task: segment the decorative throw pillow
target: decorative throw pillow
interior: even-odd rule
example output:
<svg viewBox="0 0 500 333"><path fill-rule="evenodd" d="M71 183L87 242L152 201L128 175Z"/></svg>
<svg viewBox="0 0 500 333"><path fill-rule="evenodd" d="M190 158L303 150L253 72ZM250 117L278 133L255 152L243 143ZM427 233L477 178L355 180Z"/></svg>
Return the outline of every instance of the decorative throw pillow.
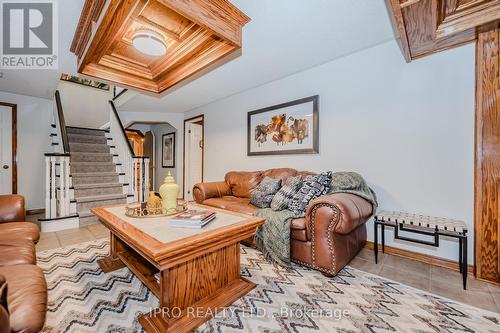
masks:
<svg viewBox="0 0 500 333"><path fill-rule="evenodd" d="M279 190L281 186L281 179L274 179L269 177L265 177L262 181L254 190L251 195L250 203L257 207L262 208L269 208L272 200L274 196Z"/></svg>
<svg viewBox="0 0 500 333"><path fill-rule="evenodd" d="M295 194L299 191L302 186L302 181L300 176L295 177L290 177L286 179L284 184L282 188L278 191L272 200L271 205L271 209L275 211L280 211L288 208L290 200L294 197Z"/></svg>
<svg viewBox="0 0 500 333"><path fill-rule="evenodd" d="M324 172L317 175L305 177L301 188L294 196L290 201L289 205L289 209L294 212L296 216L304 216L307 207L310 201L322 195L327 194L330 188L331 184L332 176L332 172Z"/></svg>

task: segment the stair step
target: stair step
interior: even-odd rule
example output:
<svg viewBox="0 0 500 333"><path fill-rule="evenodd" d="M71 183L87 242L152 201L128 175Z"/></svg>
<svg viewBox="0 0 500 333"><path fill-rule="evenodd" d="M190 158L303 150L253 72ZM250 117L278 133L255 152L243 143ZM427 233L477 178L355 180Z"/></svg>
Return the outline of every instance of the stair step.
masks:
<svg viewBox="0 0 500 333"><path fill-rule="evenodd" d="M69 133L68 136L69 143L93 143L106 144L107 142L107 138L103 135L91 135L81 134Z"/></svg>
<svg viewBox="0 0 500 333"><path fill-rule="evenodd" d="M76 199L77 203L85 203L90 202L103 201L119 199L126 199L127 195L123 194L114 194L112 195L99 195L87 197L83 197Z"/></svg>
<svg viewBox="0 0 500 333"><path fill-rule="evenodd" d="M103 172L116 172L116 164L115 164L111 162L72 162L71 165L71 170L74 175L74 173Z"/></svg>
<svg viewBox="0 0 500 333"><path fill-rule="evenodd" d="M78 202L79 198L86 197L104 195L123 195L123 185L120 183L98 183L96 184L83 184L75 185L74 195Z"/></svg>
<svg viewBox="0 0 500 333"><path fill-rule="evenodd" d="M75 185L74 188L76 190L90 189L99 188L118 187L123 187L123 184L119 183L96 183L94 184L83 184Z"/></svg>
<svg viewBox="0 0 500 333"><path fill-rule="evenodd" d="M115 172L80 172L76 173L72 172L71 175L74 177L84 177L103 176L118 176L119 174Z"/></svg>
<svg viewBox="0 0 500 333"><path fill-rule="evenodd" d="M89 162L112 162L113 160L113 156L108 152L103 153L83 152L73 152L72 150L71 155L71 161L72 163Z"/></svg>
<svg viewBox="0 0 500 333"><path fill-rule="evenodd" d="M104 130L87 128L68 126L66 127L68 135L69 134L79 134L84 135L101 136L105 136L106 133L110 131Z"/></svg>
<svg viewBox="0 0 500 333"><path fill-rule="evenodd" d="M101 153L110 153L110 148L111 147L106 144L83 143L82 143L70 143L70 148L71 152L82 152Z"/></svg>

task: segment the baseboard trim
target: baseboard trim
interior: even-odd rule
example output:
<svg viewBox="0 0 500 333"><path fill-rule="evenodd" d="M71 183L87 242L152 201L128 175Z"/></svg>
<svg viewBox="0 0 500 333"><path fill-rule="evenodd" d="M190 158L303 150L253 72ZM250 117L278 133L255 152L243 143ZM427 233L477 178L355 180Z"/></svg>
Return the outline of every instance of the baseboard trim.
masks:
<svg viewBox="0 0 500 333"><path fill-rule="evenodd" d="M448 269L459 272L459 267L458 262L425 254L415 252L397 248L385 245L385 253L388 254L400 257L405 258L424 263L434 266ZM468 265L468 275L475 275L475 270L473 265ZM371 250L375 249L374 248L374 243L370 241L367 241L365 247ZM379 250L381 254L381 244L378 244Z"/></svg>
<svg viewBox="0 0 500 333"><path fill-rule="evenodd" d="M43 214L45 213L45 209L41 208L42 209L38 209L26 210L26 215L34 215Z"/></svg>

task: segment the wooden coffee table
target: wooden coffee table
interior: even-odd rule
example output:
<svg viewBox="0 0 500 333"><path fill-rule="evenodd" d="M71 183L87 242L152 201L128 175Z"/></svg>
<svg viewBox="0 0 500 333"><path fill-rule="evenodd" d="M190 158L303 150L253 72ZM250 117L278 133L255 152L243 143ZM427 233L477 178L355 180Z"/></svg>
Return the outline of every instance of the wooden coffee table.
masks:
<svg viewBox="0 0 500 333"><path fill-rule="evenodd" d="M219 311L228 306L254 288L255 284L240 276L240 241L248 238L254 235L258 226L263 225L264 219L200 205L190 205L189 209L209 209L217 212L217 218L201 230L169 227L169 218L154 218L136 219L125 216L123 206L91 209L92 211L110 231L110 253L108 257L97 262L104 272L110 272L126 266L144 283L159 300L160 308L140 316L138 320L147 332L189 332L208 320Z"/></svg>

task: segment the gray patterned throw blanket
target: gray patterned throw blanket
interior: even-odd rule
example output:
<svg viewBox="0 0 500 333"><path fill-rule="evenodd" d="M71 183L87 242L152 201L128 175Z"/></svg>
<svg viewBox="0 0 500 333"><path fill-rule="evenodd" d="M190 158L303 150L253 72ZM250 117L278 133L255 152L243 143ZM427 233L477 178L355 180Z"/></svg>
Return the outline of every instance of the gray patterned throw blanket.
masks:
<svg viewBox="0 0 500 333"><path fill-rule="evenodd" d="M254 215L265 219L266 223L258 229L256 236L256 244L258 249L263 252L266 257L276 263L283 266L287 266L291 263L290 254L290 228L291 220L298 215L290 210L274 211L268 208L264 208L254 213ZM338 172L333 174L328 194L339 193L350 193L361 197L369 201L374 207L374 212L378 205L375 193L368 185L360 174L353 172Z"/></svg>

